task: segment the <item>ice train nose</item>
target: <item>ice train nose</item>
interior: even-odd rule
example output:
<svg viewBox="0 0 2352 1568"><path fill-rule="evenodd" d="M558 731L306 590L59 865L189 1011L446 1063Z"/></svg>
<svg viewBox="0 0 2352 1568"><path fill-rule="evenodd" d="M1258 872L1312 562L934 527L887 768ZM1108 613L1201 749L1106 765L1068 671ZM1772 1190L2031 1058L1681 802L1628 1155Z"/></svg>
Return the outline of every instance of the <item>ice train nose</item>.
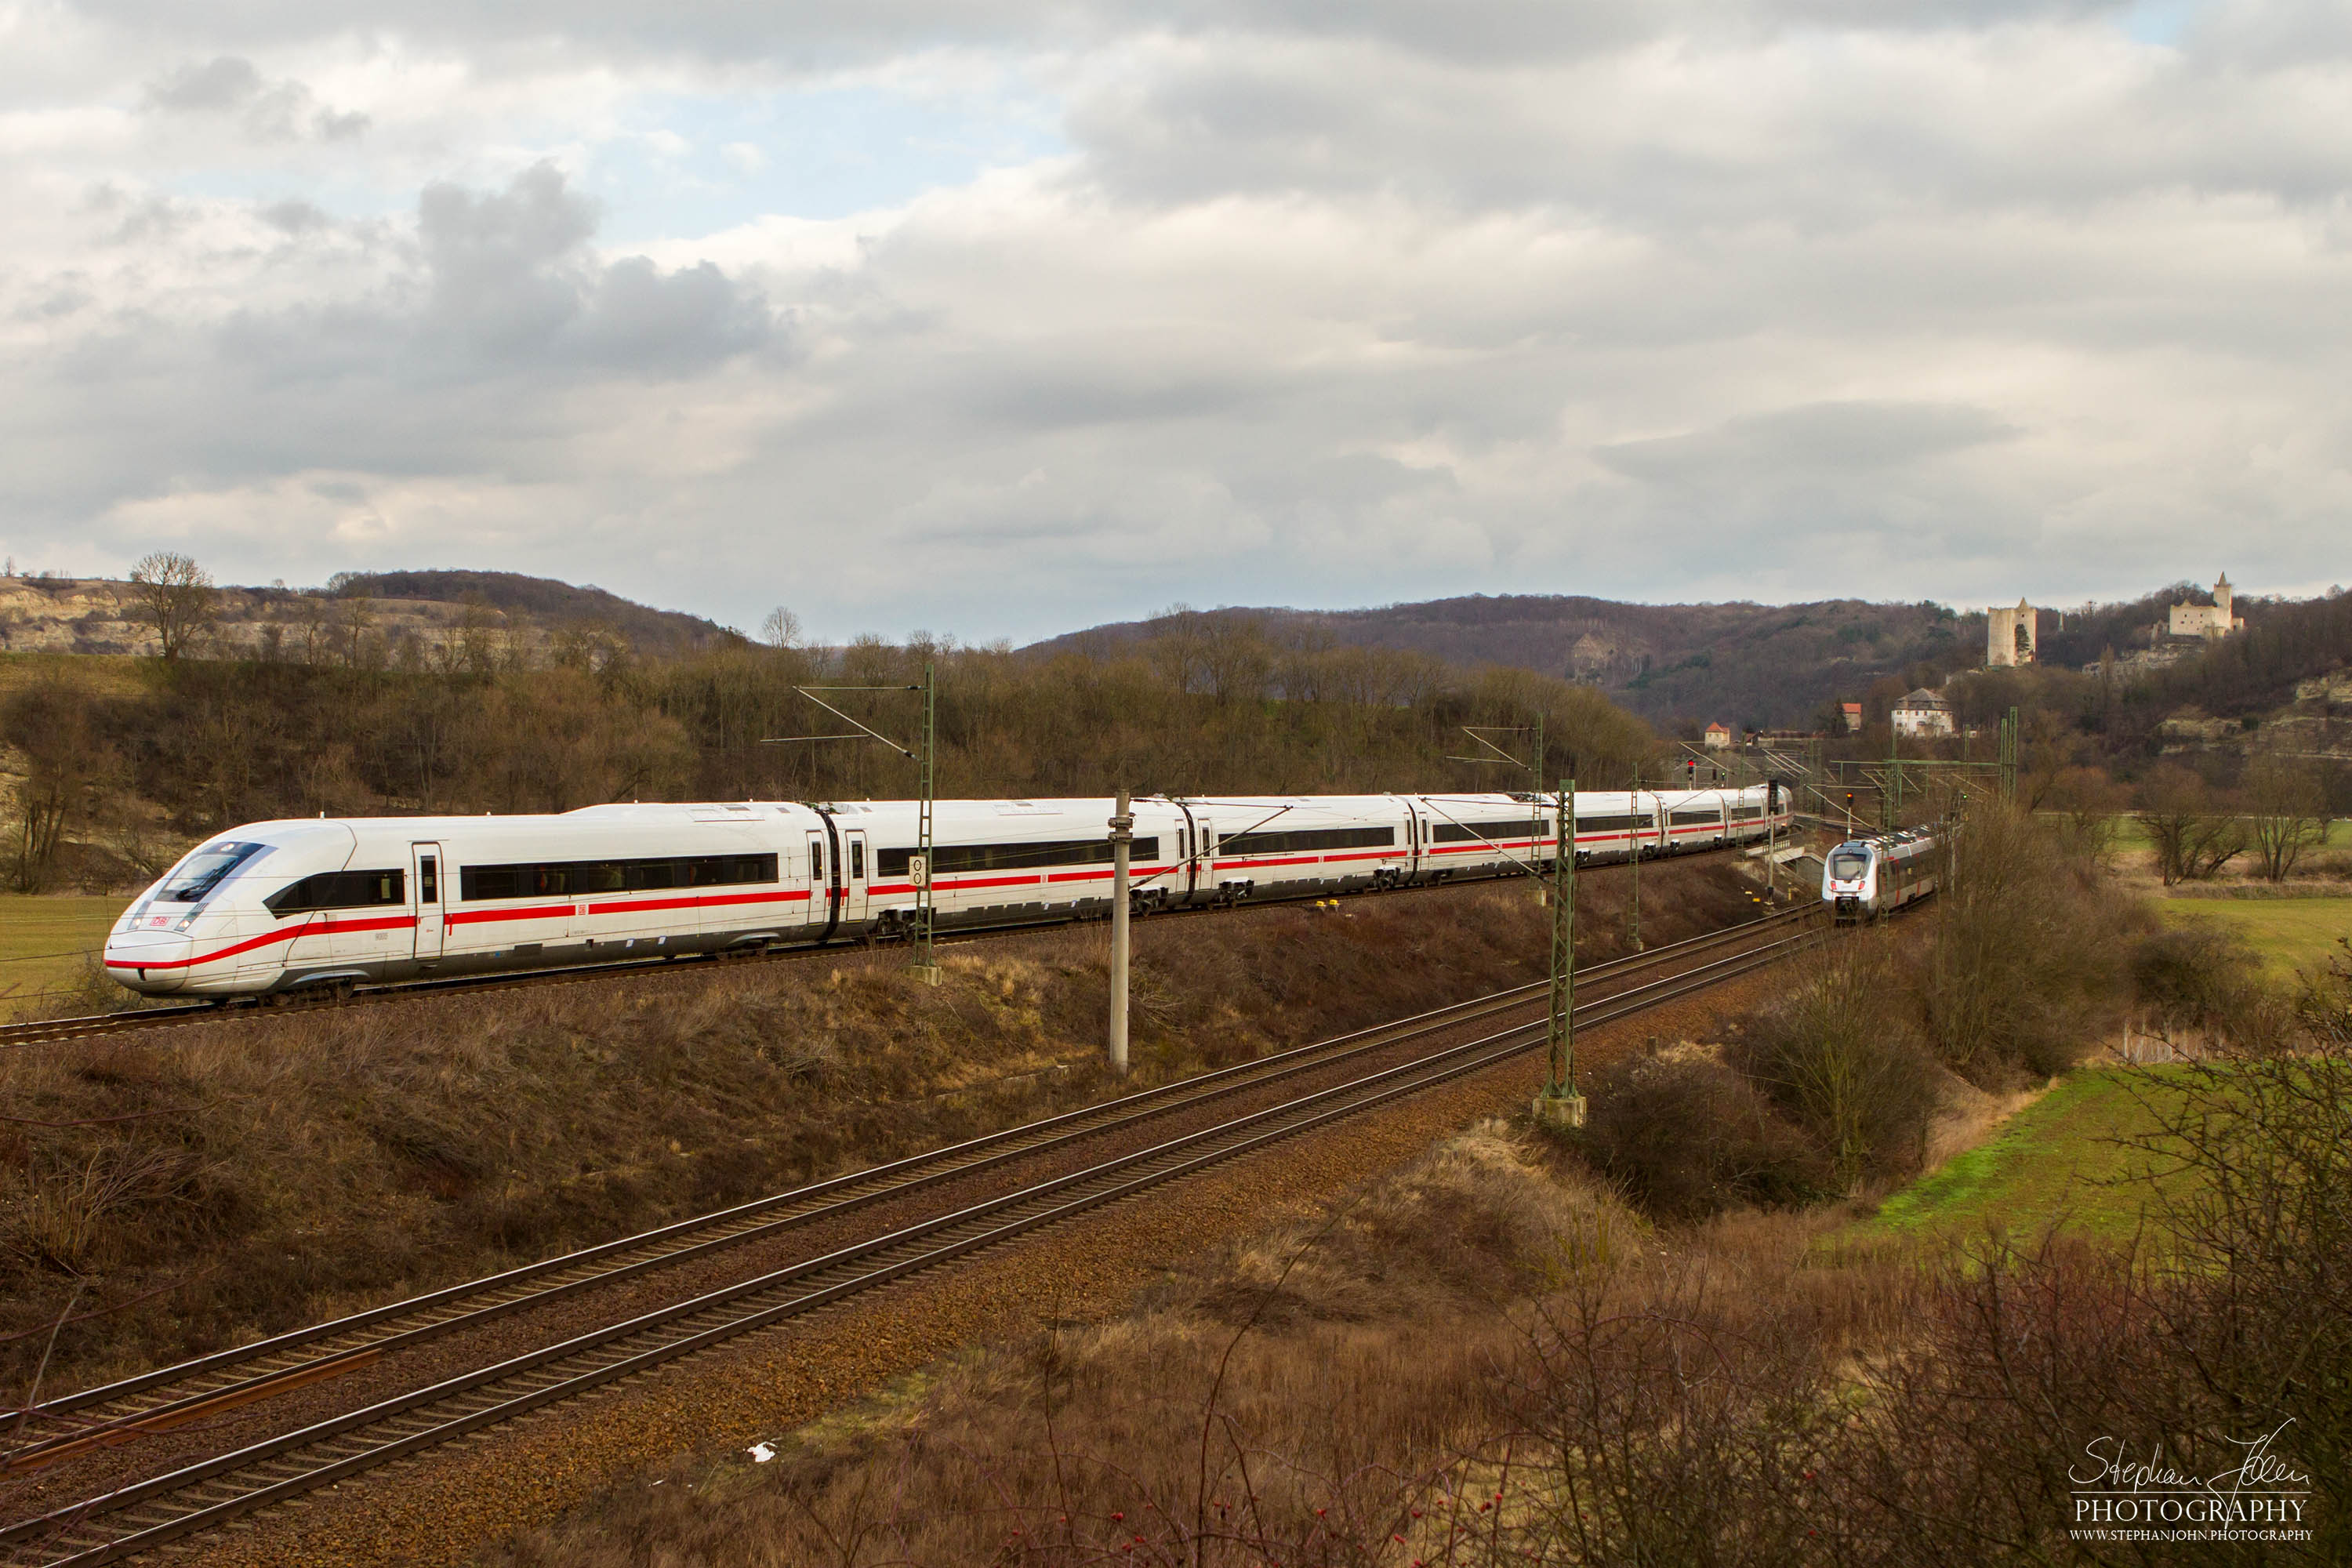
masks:
<svg viewBox="0 0 2352 1568"><path fill-rule="evenodd" d="M162 994L179 989L184 982L193 945L189 936L160 931L129 931L110 935L103 953L107 973L119 983L143 994Z"/></svg>

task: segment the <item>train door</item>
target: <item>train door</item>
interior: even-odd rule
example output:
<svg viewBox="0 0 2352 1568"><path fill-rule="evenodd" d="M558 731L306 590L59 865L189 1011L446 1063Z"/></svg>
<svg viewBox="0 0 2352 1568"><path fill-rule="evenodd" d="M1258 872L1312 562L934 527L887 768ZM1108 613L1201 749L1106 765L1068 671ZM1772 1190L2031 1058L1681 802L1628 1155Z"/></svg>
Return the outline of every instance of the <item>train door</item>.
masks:
<svg viewBox="0 0 2352 1568"><path fill-rule="evenodd" d="M429 963L443 957L445 932L445 907L441 887L442 850L438 843L413 843L412 847L412 878L416 905L414 958Z"/></svg>
<svg viewBox="0 0 2352 1568"><path fill-rule="evenodd" d="M837 870L841 892L841 920L845 924L862 925L868 918L868 890L871 869L866 834L864 829L847 829L841 833L839 854L843 863Z"/></svg>
<svg viewBox="0 0 2352 1568"><path fill-rule="evenodd" d="M810 897L808 918L810 923L829 931L834 918L834 906L827 865L827 835L813 831L806 834L807 861Z"/></svg>
<svg viewBox="0 0 2352 1568"><path fill-rule="evenodd" d="M1180 901L1188 901L1200 882L1198 863L1192 852L1196 820L1189 806L1180 802L1176 803L1184 823L1177 832L1175 864L1179 877L1171 889Z"/></svg>

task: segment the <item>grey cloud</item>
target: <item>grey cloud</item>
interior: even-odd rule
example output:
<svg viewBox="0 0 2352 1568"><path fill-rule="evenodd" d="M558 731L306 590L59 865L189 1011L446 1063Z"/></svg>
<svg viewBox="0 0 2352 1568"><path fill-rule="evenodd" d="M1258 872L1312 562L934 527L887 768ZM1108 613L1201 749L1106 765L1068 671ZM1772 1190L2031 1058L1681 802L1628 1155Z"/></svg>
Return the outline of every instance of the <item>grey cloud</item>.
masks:
<svg viewBox="0 0 2352 1568"><path fill-rule="evenodd" d="M504 192L478 195L447 184L428 187L419 202L418 241L430 279L425 326L434 336L488 361L547 358L659 375L681 374L761 345L771 326L763 301L708 262L665 275L641 256L603 264L586 248L599 221L595 204L570 190L561 171L543 163L520 174Z"/></svg>
<svg viewBox="0 0 2352 1568"><path fill-rule="evenodd" d="M604 268L581 303L576 336L582 359L595 364L670 375L684 375L719 360L757 349L769 339L772 325L763 302L708 261L665 275L644 257L627 258Z"/></svg>
<svg viewBox="0 0 2352 1568"><path fill-rule="evenodd" d="M206 62L184 64L148 86L145 101L151 110L170 115L235 116L242 131L257 141L288 141L306 136L327 142L354 140L372 123L368 115L314 107L310 89L298 81L266 79L250 60L236 56L218 56Z"/></svg>
<svg viewBox="0 0 2352 1568"><path fill-rule="evenodd" d="M147 99L155 107L174 112L224 112L243 107L262 94L265 86L259 72L247 59L224 55L203 64L185 64L150 87Z"/></svg>
<svg viewBox="0 0 2352 1568"><path fill-rule="evenodd" d="M257 216L273 228L290 236L316 233L330 227L332 221L324 211L313 204L301 199L288 199L261 207Z"/></svg>
<svg viewBox="0 0 2352 1568"><path fill-rule="evenodd" d="M551 164L541 163L518 176L505 193L478 195L450 184L426 187L419 202L418 239L431 279L431 322L440 332L496 355L547 342L578 316L585 245L597 227L593 204L567 191L563 175Z"/></svg>
<svg viewBox="0 0 2352 1568"><path fill-rule="evenodd" d="M1538 49L1488 62L1370 30L1325 40L1278 32L1237 35L1223 47L1171 48L1150 68L1108 78L1074 98L1065 130L1087 155L1081 175L1116 196L1148 205L1247 194L1397 195L1465 210L1558 205L1644 228L1687 231L1756 221L1824 229L1874 224L1890 212L1934 205L2037 204L2054 210L2163 190L2261 195L2321 210L2352 195L2352 47L2308 48L2294 60L2250 68L2223 45L2218 21L2187 53L2137 51L2118 34L2096 28L2026 42L1972 31L1894 40L1859 58L1802 45L1773 48L1760 6L1742 12L1747 26L1665 35L1655 48L1587 60ZM1894 7L1926 23L1967 7ZM2291 35L2315 41L2321 24L2311 20ZM2065 21L2072 7L2039 7L2037 13Z"/></svg>
<svg viewBox="0 0 2352 1568"><path fill-rule="evenodd" d="M1791 27L1910 31L2075 16L2122 8L2122 0L1466 0L1448 5L1420 0L885 0L852 6L817 0L747 6L731 0L678 0L654 7L631 0L516 0L493 7L458 0L344 0L341 5L282 0L84 0L80 9L143 35L235 42L247 47L361 32L396 34L446 46L556 45L593 57L688 56L735 63L748 58L804 68L832 68L940 47L1091 46L1153 31L1196 37L1234 33L1317 40L1370 39L1435 57L1492 64L1583 56L1652 38L1700 30L1769 33Z"/></svg>
<svg viewBox="0 0 2352 1568"><path fill-rule="evenodd" d="M1959 405L1874 402L1828 402L1782 409L1734 420L1697 433L1605 445L1593 453L1605 467L1632 478L1664 483L1716 483L1806 473L1864 476L2014 437L2021 432L1988 410Z"/></svg>

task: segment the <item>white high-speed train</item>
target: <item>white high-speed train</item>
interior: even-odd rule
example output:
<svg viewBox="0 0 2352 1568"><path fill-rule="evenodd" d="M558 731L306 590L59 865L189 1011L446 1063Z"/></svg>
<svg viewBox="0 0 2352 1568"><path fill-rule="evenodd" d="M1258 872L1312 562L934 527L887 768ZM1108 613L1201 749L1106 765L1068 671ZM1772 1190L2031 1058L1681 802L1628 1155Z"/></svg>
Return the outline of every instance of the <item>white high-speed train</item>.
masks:
<svg viewBox="0 0 2352 1568"><path fill-rule="evenodd" d="M103 955L109 973L139 993L225 996L905 932L916 915L917 802L602 805L554 816L289 820L243 826L201 845L137 900L110 931ZM1556 835L1553 808L1539 795L1142 798L1133 802L1132 903L1138 910L1507 875L1550 863ZM937 930L1102 912L1110 898L1109 799L937 802L929 870ZM1787 797L1765 784L1742 790L1579 794L1574 840L1580 861L1658 855L1759 838L1789 822Z"/></svg>

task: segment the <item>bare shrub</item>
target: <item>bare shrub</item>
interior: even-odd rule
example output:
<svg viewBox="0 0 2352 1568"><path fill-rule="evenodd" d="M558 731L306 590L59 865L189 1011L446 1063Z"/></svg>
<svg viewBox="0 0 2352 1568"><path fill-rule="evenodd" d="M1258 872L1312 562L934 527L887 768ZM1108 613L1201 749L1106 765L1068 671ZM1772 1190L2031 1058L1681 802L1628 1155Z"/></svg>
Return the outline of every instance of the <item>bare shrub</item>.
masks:
<svg viewBox="0 0 2352 1568"><path fill-rule="evenodd" d="M1998 801L1979 803L1950 840L1950 859L1937 897L1922 989L1928 1031L1945 1060L1971 1081L1992 1082L2019 1070L2047 1077L2077 1060L2116 994L2120 963L2116 938L2127 923L2127 916L2098 882L2072 861L2052 833L2028 816Z"/></svg>
<svg viewBox="0 0 2352 1568"><path fill-rule="evenodd" d="M1775 1292L1740 1293L1671 1274L1633 1289L1600 1277L1581 1278L1541 1305L1528 1341L1529 1365L1513 1402L1510 1436L1489 1445L1488 1455L1517 1473L1507 1529L1469 1559L1483 1563L1523 1558L1591 1563L1777 1564L1805 1560L1814 1525L1823 1448L1839 1426L1834 1411L1821 1396L1829 1340L1803 1302Z"/></svg>
<svg viewBox="0 0 2352 1568"><path fill-rule="evenodd" d="M137 1205L165 1203L187 1181L192 1163L186 1156L158 1149L139 1149L110 1143L97 1148L78 1163L31 1171L0 1213L0 1250L16 1258L23 1266L79 1276L115 1257L124 1240L116 1217Z"/></svg>
<svg viewBox="0 0 2352 1568"><path fill-rule="evenodd" d="M2129 972L2136 1002L2160 1029L2210 1032L2227 1030L2251 1008L2262 1005L2258 959L2239 933L2205 921L2150 932L2132 945Z"/></svg>
<svg viewBox="0 0 2352 1568"><path fill-rule="evenodd" d="M2195 1373L2197 1392L2238 1424L2259 1431L2292 1426L2292 1449L2315 1468L2324 1539L2339 1557L2352 1552L2352 1040L2325 1024L2315 1047L2294 1050L2235 1047L2209 1058L2144 1095L2160 1128L2142 1147L2179 1160L2197 1179L2159 1188L2154 1204L2168 1243L2157 1300L2163 1336Z"/></svg>
<svg viewBox="0 0 2352 1568"><path fill-rule="evenodd" d="M1832 1179L1828 1160L1754 1086L1718 1057L1685 1047L1668 1053L1634 1056L1612 1063L1588 1080L1589 1119L1579 1143L1581 1152L1645 1212L1661 1219L1694 1221L1738 1204L1794 1205L1828 1194Z"/></svg>
<svg viewBox="0 0 2352 1568"><path fill-rule="evenodd" d="M1937 1098L1935 1065L1915 1034L1900 952L1892 936L1871 933L1825 946L1803 963L1785 996L1751 1021L1738 1038L1736 1061L1822 1142L1837 1190L1853 1193L1870 1175L1903 1174L1917 1167Z"/></svg>

